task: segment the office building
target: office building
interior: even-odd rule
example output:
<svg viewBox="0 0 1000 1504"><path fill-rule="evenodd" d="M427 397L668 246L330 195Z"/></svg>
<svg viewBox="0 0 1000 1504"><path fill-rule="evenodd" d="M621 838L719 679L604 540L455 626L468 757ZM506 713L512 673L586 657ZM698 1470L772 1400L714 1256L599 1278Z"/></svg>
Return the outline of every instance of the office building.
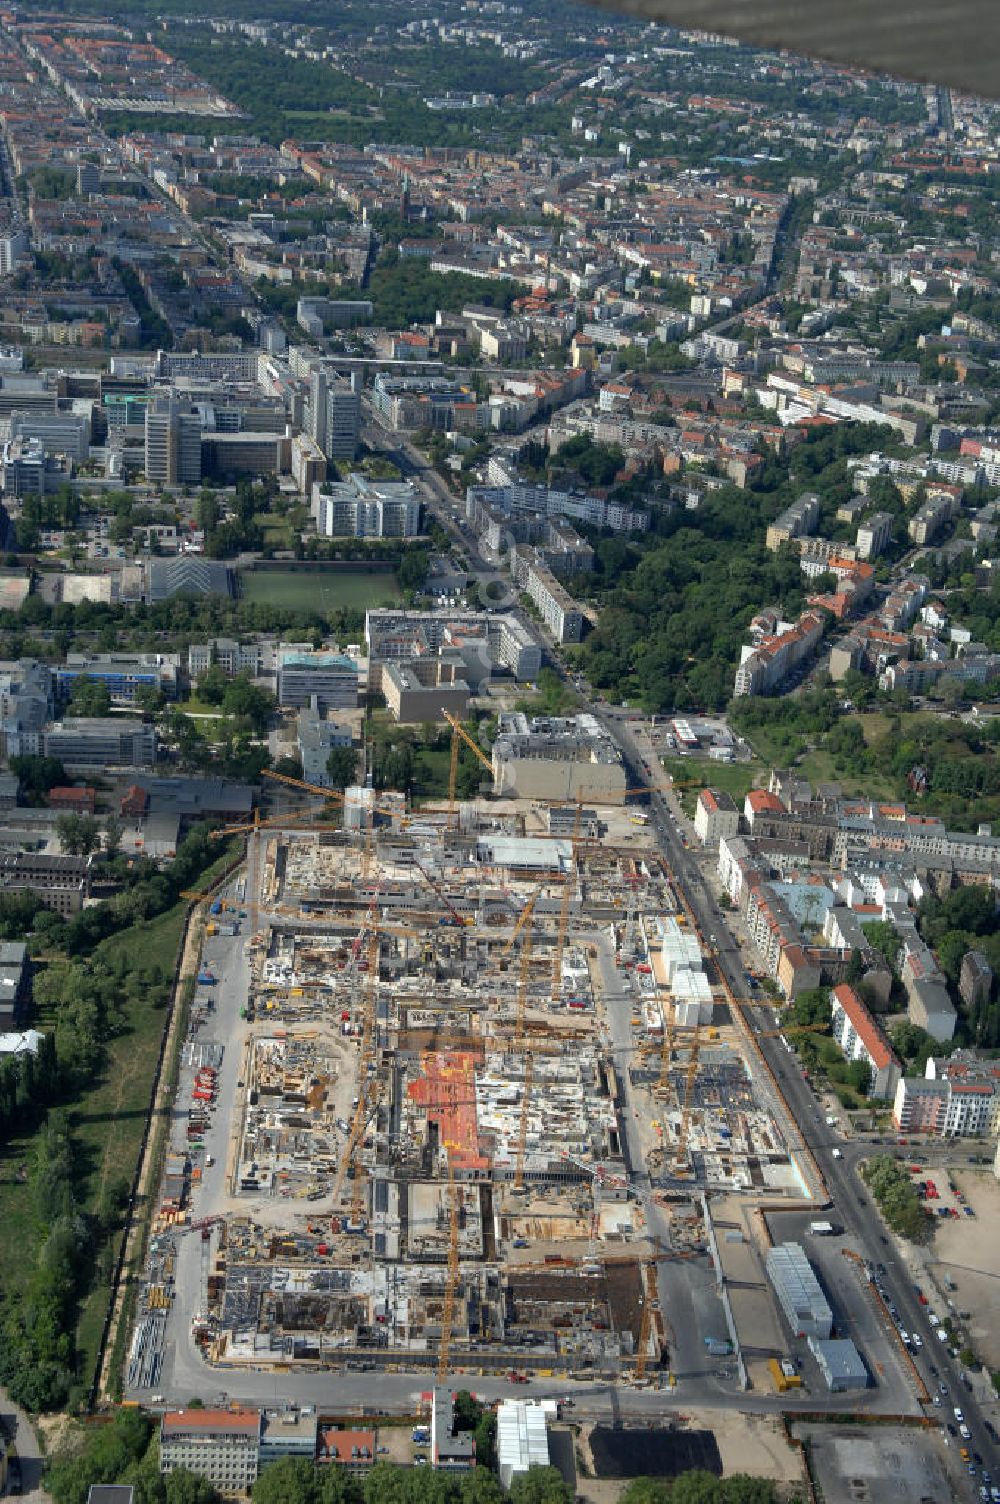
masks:
<svg viewBox="0 0 1000 1504"><path fill-rule="evenodd" d="M142 768L153 767L156 755L156 733L153 726L138 720L115 717L101 718L69 717L45 730L42 740L43 755L59 759L65 766L84 769Z"/></svg>
<svg viewBox="0 0 1000 1504"><path fill-rule="evenodd" d="M311 438L328 459L341 460L354 460L360 438L361 420L361 395L356 375L347 380L321 367L314 367L310 376L309 429Z"/></svg>
<svg viewBox="0 0 1000 1504"><path fill-rule="evenodd" d="M322 787L333 787L327 766L331 751L338 748L350 748L353 743L351 727L344 723L326 719L318 707L318 698L314 696L310 703L301 709L297 718L297 744L305 781Z"/></svg>
<svg viewBox="0 0 1000 1504"><path fill-rule="evenodd" d="M13 1028L30 993L30 970L26 946L23 942L2 942L0 946L0 1033Z"/></svg>
<svg viewBox="0 0 1000 1504"><path fill-rule="evenodd" d="M301 707L312 705L321 715L330 710L355 709L358 702L358 664L354 659L332 651L318 651L289 647L278 647L277 695L280 706Z"/></svg>
<svg viewBox="0 0 1000 1504"><path fill-rule="evenodd" d="M831 1310L802 1247L795 1242L773 1245L766 1255L766 1269L777 1299L794 1336L811 1336L823 1339L829 1338L833 1322Z"/></svg>
<svg viewBox="0 0 1000 1504"><path fill-rule="evenodd" d="M67 412L12 412L11 417L11 438L32 439L38 440L47 452L65 454L77 462L84 462L88 458L91 435L90 417L87 413Z"/></svg>
<svg viewBox="0 0 1000 1504"><path fill-rule="evenodd" d="M205 643L190 645L188 651L188 674L195 683L210 667L217 666L229 679L245 672L256 677L262 670L263 652L260 644L256 642L243 643L227 638L214 638Z"/></svg>
<svg viewBox="0 0 1000 1504"><path fill-rule="evenodd" d="M32 892L41 899L45 906L60 914L67 915L79 912L90 892L90 858L62 855L49 855L42 853L16 852L0 854L0 892Z"/></svg>
<svg viewBox="0 0 1000 1504"><path fill-rule="evenodd" d="M200 416L194 407L180 403L171 397L158 397L145 409L145 473L149 483L172 486L198 485L202 474L202 444Z"/></svg>
<svg viewBox="0 0 1000 1504"><path fill-rule="evenodd" d="M500 714L493 748L494 794L525 798L583 800L600 803L623 804L627 785L625 769L618 748L593 715L583 714L573 717L528 717L520 712Z"/></svg>
<svg viewBox="0 0 1000 1504"><path fill-rule="evenodd" d="M5 496L19 499L29 495L44 496L46 489L47 464L45 446L37 439L13 438L3 444L2 457L2 484Z"/></svg>
<svg viewBox="0 0 1000 1504"><path fill-rule="evenodd" d="M481 645L485 642L491 660L498 669L506 670L520 683L537 679L541 666L541 648L530 631L514 614L445 610L422 612L391 608L377 608L366 612L365 636L369 654L369 672L388 661L403 661L446 647Z"/></svg>
<svg viewBox="0 0 1000 1504"><path fill-rule="evenodd" d="M470 695L469 685L463 676L463 665L459 656L445 653L435 657L416 658L404 663L389 663L383 669L381 679L382 692L395 721L402 723L418 723L443 721L445 710L464 720Z"/></svg>
<svg viewBox="0 0 1000 1504"><path fill-rule="evenodd" d="M432 1392L431 1443L431 1462L434 1467L455 1471L469 1469L475 1466L475 1440L471 1431L456 1432L453 1400L451 1390L441 1385L436 1385Z"/></svg>
<svg viewBox="0 0 1000 1504"><path fill-rule="evenodd" d="M208 1480L218 1489L228 1494L249 1492L258 1474L262 1419L258 1410L189 1409L165 1412L161 1419L160 1436L160 1469L165 1475L178 1468L184 1468Z"/></svg>
<svg viewBox="0 0 1000 1504"><path fill-rule="evenodd" d="M412 537L420 532L421 504L416 489L410 481L375 480L353 472L345 482L323 482L314 490L312 509L320 536L389 537Z"/></svg>
<svg viewBox="0 0 1000 1504"><path fill-rule="evenodd" d="M112 705L122 707L134 705L138 692L143 689L160 691L167 699L176 699L180 660L178 654L138 653L119 653L97 654L68 653L65 664L54 669L56 703L64 704L70 700L76 684L83 679L104 685L108 690Z"/></svg>

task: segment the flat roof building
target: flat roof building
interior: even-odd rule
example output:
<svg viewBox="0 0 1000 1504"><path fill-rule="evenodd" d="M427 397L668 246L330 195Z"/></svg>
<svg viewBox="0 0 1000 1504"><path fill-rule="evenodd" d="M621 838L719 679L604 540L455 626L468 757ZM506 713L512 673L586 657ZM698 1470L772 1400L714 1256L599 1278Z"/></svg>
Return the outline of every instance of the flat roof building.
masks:
<svg viewBox="0 0 1000 1504"><path fill-rule="evenodd" d="M849 1339L820 1339L810 1336L807 1343L816 1360L828 1389L831 1393L861 1390L868 1387L868 1375L863 1361L854 1343Z"/></svg>
<svg viewBox="0 0 1000 1504"><path fill-rule="evenodd" d="M495 794L550 800L588 800L594 803L624 804L627 780L619 749L593 715L583 714L571 717L528 717L520 712L500 714L492 753Z"/></svg>
<svg viewBox="0 0 1000 1504"><path fill-rule="evenodd" d="M451 1390L438 1384L432 1391L431 1442L431 1462L434 1467L455 1470L465 1470L475 1466L475 1439L471 1431L456 1432L453 1400Z"/></svg>
<svg viewBox="0 0 1000 1504"><path fill-rule="evenodd" d="M501 1485L508 1490L515 1475L525 1473L532 1467L545 1467L549 1465L549 1454L545 1413L540 1404L516 1400L501 1402L497 1412L497 1434L496 1438L498 1469Z"/></svg>
<svg viewBox="0 0 1000 1504"><path fill-rule="evenodd" d="M798 1243L789 1242L772 1246L766 1257L766 1269L777 1299L794 1335L827 1339L830 1335L833 1323L832 1312L805 1252Z"/></svg>

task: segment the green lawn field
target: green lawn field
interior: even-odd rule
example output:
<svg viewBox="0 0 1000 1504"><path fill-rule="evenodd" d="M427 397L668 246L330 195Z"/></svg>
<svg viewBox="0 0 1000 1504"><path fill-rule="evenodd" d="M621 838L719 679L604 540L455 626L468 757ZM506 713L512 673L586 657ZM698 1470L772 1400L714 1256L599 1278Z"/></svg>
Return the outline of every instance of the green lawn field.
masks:
<svg viewBox="0 0 1000 1504"><path fill-rule="evenodd" d="M394 573L390 570L377 573L336 573L332 571L246 571L241 576L242 595L245 600L257 603L330 612L339 608L362 610L372 607L395 604L403 598Z"/></svg>

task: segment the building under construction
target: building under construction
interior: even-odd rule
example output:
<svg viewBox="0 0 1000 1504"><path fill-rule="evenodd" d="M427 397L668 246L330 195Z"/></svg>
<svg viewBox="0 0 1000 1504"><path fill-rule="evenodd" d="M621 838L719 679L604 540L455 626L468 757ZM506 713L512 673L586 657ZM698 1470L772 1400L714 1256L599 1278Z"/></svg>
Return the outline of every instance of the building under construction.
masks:
<svg viewBox="0 0 1000 1504"><path fill-rule="evenodd" d="M249 990L227 1219L212 1246L206 1321L214 1351L228 1360L368 1363L372 1359L500 1369L585 1368L617 1376L669 1358L669 1330L655 1297L658 1267L707 1254L703 1195L714 1186L795 1189L795 1174L781 1136L756 1097L658 852L628 809L599 811L515 801L410 812L398 796L369 793L353 802L364 818L257 827L248 834Z"/></svg>

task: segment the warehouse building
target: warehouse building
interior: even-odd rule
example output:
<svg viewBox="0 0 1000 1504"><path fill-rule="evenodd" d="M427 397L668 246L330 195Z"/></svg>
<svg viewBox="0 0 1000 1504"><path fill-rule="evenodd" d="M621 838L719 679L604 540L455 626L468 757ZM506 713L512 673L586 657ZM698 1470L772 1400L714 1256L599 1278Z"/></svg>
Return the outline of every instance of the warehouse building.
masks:
<svg viewBox="0 0 1000 1504"><path fill-rule="evenodd" d="M550 1464L545 1413L540 1404L516 1400L501 1402L497 1412L497 1432L496 1439L498 1468L501 1485L509 1490L514 1475L526 1473L530 1467L546 1467Z"/></svg>
<svg viewBox="0 0 1000 1504"><path fill-rule="evenodd" d="M832 1312L813 1271L812 1267L801 1246L796 1243L791 1242L773 1246L767 1253L766 1269L777 1299L794 1334L824 1339L829 1338L832 1328Z"/></svg>
<svg viewBox="0 0 1000 1504"><path fill-rule="evenodd" d="M808 1340L808 1345L816 1360L828 1389L832 1393L861 1390L868 1387L868 1375L864 1363L853 1342L848 1339L820 1339L811 1336Z"/></svg>

